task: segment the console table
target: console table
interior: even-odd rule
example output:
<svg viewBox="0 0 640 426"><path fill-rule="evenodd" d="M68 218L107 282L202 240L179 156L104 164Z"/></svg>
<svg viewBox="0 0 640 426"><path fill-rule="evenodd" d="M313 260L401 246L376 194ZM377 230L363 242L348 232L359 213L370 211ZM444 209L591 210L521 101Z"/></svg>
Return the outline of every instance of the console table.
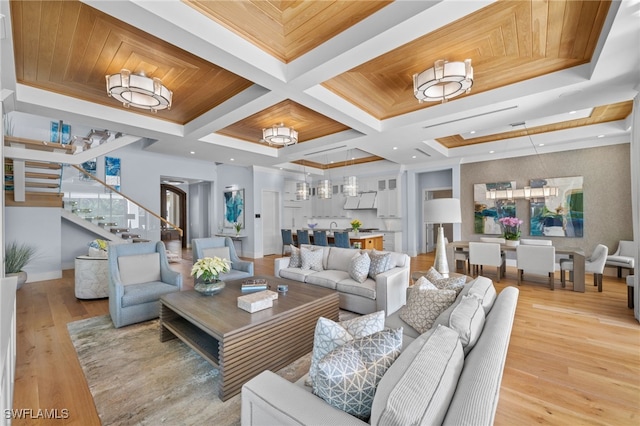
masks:
<svg viewBox="0 0 640 426"><path fill-rule="evenodd" d="M556 255L567 255L573 259L574 267L573 278L574 276L573 290L577 292L585 292L585 256L582 250L575 248L567 248L555 247L555 251ZM447 244L447 260L450 265L455 264L454 257L454 250L468 250L469 245L469 241L456 241L451 243ZM501 249L506 252L515 252L518 247L501 244Z"/></svg>
<svg viewBox="0 0 640 426"><path fill-rule="evenodd" d="M238 255L243 257L243 240L249 237L245 235L243 235L242 235L218 233L219 234L215 234L215 236L222 237L229 237L233 242L239 241L240 245L240 250Z"/></svg>

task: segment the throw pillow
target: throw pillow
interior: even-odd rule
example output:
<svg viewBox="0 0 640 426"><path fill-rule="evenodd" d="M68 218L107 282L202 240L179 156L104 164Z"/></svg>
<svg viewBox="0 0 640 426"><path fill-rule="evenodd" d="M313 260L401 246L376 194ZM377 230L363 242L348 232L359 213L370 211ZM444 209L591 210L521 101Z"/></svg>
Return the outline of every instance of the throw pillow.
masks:
<svg viewBox="0 0 640 426"><path fill-rule="evenodd" d="M119 256L117 260L121 284L125 285L136 284L157 281L161 281L160 264L160 253L156 252L146 254L123 256Z"/></svg>
<svg viewBox="0 0 640 426"><path fill-rule="evenodd" d="M438 287L437 287L429 280L424 276L421 276L416 282L412 288L419 288L433 290L438 290Z"/></svg>
<svg viewBox="0 0 640 426"><path fill-rule="evenodd" d="M211 257L209 258L217 257L230 260L230 251L229 247L225 246L221 247L215 247L203 249L202 252L203 257Z"/></svg>
<svg viewBox="0 0 640 426"><path fill-rule="evenodd" d="M463 288L466 282L466 276L445 277L433 267L431 267L424 276L438 288L441 289L448 289L455 290L458 295Z"/></svg>
<svg viewBox="0 0 640 426"><path fill-rule="evenodd" d="M301 269L306 270L323 271L323 266L322 262L323 258L323 251L321 248L313 250L305 247L300 248L301 258Z"/></svg>
<svg viewBox="0 0 640 426"><path fill-rule="evenodd" d="M354 280L360 283L362 283L367 279L369 271L370 265L370 259L368 253L358 253L350 260L348 268L349 276Z"/></svg>
<svg viewBox="0 0 640 426"><path fill-rule="evenodd" d="M402 344L402 328L394 330L387 329L362 338L355 339L335 349L321 359L318 365L318 373L313 388L314 393L331 405L365 421L370 417L373 401L378 384L387 370L399 355Z"/></svg>
<svg viewBox="0 0 640 426"><path fill-rule="evenodd" d="M452 305L456 298L456 292L453 290L436 290L419 287L411 289L406 305L401 309L399 317L421 334L429 330L439 315L451 305Z"/></svg>
<svg viewBox="0 0 640 426"><path fill-rule="evenodd" d="M449 327L458 332L465 356L469 353L476 343L483 329L485 321L485 313L481 303L477 297L468 295L464 295L461 300L454 308L451 313L449 320Z"/></svg>
<svg viewBox="0 0 640 426"><path fill-rule="evenodd" d="M386 271L389 269L390 253L380 252L373 250L369 253L370 260L369 276L374 279L377 275Z"/></svg>
<svg viewBox="0 0 640 426"><path fill-rule="evenodd" d="M467 294L472 295L480 299L480 300L485 312L485 315L489 313L497 295L495 288L491 279L485 277L479 276L475 280L471 282L469 290Z"/></svg>
<svg viewBox="0 0 640 426"><path fill-rule="evenodd" d="M291 253L290 259L288 267L291 268L300 268L301 266L301 258L300 249L294 246L295 245L290 245Z"/></svg>
<svg viewBox="0 0 640 426"><path fill-rule="evenodd" d="M309 374L309 378L305 384L311 386L314 382L317 370L317 364L323 357L337 347L342 345L356 338L364 337L384 329L385 314L383 310L375 313L365 315L337 323L327 318L321 317L317 320L314 336L314 340Z"/></svg>

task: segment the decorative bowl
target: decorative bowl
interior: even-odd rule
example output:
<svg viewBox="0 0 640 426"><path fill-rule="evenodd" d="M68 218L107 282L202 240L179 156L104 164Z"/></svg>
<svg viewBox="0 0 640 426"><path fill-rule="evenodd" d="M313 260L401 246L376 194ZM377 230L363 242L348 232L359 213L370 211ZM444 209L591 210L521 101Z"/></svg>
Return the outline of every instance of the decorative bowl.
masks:
<svg viewBox="0 0 640 426"><path fill-rule="evenodd" d="M308 226L310 229L314 229L318 224L319 223L315 223L313 224L308 224Z"/></svg>
<svg viewBox="0 0 640 426"><path fill-rule="evenodd" d="M207 283L199 282L195 284L194 289L201 294L208 296L216 294L220 292L224 289L225 285L225 281L213 281L215 282Z"/></svg>

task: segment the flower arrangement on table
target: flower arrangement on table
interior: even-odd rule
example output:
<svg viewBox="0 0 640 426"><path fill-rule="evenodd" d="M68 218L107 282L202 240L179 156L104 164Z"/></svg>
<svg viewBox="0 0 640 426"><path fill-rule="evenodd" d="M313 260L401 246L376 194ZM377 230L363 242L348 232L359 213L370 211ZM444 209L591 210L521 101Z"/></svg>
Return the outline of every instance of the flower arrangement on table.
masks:
<svg viewBox="0 0 640 426"><path fill-rule="evenodd" d="M362 226L362 222L360 220L356 219L355 219L351 221L350 224L354 232L358 232L360 227Z"/></svg>
<svg viewBox="0 0 640 426"><path fill-rule="evenodd" d="M108 243L106 240L99 239L95 239L88 244L89 247L88 254L91 257L107 257Z"/></svg>
<svg viewBox="0 0 640 426"><path fill-rule="evenodd" d="M235 222L233 225L234 230L235 228L236 234L240 234L242 227L242 223L238 222Z"/></svg>
<svg viewBox="0 0 640 426"><path fill-rule="evenodd" d="M498 220L503 230L503 235L506 240L519 240L521 234L520 225L524 222L516 217L503 217Z"/></svg>
<svg viewBox="0 0 640 426"><path fill-rule="evenodd" d="M198 259L194 264L191 271L191 275L197 279L201 277L204 282L211 282L218 280L219 274L230 272L231 261L227 259L214 256L213 258L209 257Z"/></svg>

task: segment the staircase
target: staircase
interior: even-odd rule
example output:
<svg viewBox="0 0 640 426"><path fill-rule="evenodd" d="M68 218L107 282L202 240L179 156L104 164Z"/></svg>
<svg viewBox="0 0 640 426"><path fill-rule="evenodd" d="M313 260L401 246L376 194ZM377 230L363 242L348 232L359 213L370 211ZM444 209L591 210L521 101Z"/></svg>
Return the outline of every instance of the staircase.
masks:
<svg viewBox="0 0 640 426"><path fill-rule="evenodd" d="M63 203L62 199L63 195L60 191L60 183L62 168L60 164L21 160L5 159L4 163L5 185L5 206L50 207L62 207Z"/></svg>

